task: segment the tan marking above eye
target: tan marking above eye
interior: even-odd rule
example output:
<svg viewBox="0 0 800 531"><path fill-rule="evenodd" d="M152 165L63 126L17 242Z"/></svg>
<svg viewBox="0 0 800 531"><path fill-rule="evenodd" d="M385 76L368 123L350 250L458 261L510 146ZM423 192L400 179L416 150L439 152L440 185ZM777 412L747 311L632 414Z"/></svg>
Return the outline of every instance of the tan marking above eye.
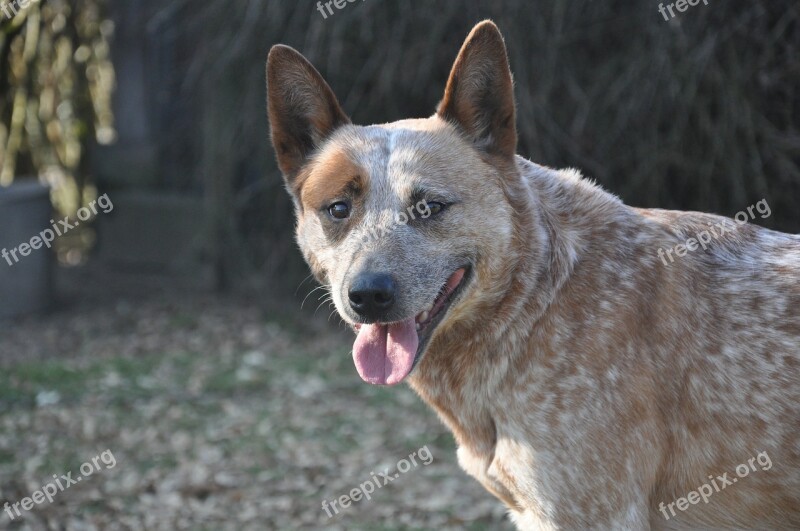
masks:
<svg viewBox="0 0 800 531"><path fill-rule="evenodd" d="M316 210L328 206L328 202L338 199L348 188L354 187L363 189L366 185L366 173L360 166L356 164L343 152L338 150L323 155L313 162L308 174L301 184L300 191L300 200L306 210Z"/></svg>

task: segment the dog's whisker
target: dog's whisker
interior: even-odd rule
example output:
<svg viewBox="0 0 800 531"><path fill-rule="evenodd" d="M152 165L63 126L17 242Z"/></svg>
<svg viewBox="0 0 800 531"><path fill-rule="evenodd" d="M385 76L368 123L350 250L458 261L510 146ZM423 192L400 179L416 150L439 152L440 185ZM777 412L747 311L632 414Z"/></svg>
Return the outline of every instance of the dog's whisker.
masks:
<svg viewBox="0 0 800 531"><path fill-rule="evenodd" d="M317 311L325 304L327 303L332 304L332 300L323 300L317 307L315 310L314 315L316 315Z"/></svg>
<svg viewBox="0 0 800 531"><path fill-rule="evenodd" d="M295 297L296 296L299 290L306 281L310 279L313 275L313 273L305 277L298 285L294 293Z"/></svg>
<svg viewBox="0 0 800 531"><path fill-rule="evenodd" d="M322 289L326 290L330 289L327 286L323 285L316 288L315 288L308 293L301 303L301 309L303 308L304 304L308 298L312 294L318 290Z"/></svg>

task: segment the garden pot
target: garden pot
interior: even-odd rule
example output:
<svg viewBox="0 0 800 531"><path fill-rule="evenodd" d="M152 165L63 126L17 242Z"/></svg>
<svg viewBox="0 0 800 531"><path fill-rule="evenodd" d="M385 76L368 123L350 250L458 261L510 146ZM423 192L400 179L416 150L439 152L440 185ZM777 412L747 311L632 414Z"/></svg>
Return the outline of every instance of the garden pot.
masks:
<svg viewBox="0 0 800 531"><path fill-rule="evenodd" d="M0 187L0 319L8 318L40 311L47 309L52 300L52 267L54 254L51 249L34 239L46 229L51 228L52 210L48 188L34 180L25 180L13 184L9 187Z"/></svg>

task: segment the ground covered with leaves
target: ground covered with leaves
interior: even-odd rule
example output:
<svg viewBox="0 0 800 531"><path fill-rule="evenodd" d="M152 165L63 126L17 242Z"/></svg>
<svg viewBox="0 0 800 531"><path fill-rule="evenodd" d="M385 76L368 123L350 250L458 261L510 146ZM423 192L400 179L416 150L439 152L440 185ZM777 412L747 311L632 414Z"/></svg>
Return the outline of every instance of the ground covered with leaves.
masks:
<svg viewBox="0 0 800 531"><path fill-rule="evenodd" d="M279 312L242 300L172 293L162 293L131 298L117 297L71 305L47 317L0 324L0 503L16 503L63 475L80 476L82 464L108 451L91 473L28 511L0 513L0 528L88 530L95 529L511 529L500 504L457 467L452 436L408 387L378 388L360 382L348 353L352 335L322 319L295 313L300 299L289 299ZM322 500L332 501L373 478L377 476L382 488L328 518ZM428 466L420 459L401 475L397 463L425 446L431 454ZM385 486L381 474L387 470L394 479Z"/></svg>

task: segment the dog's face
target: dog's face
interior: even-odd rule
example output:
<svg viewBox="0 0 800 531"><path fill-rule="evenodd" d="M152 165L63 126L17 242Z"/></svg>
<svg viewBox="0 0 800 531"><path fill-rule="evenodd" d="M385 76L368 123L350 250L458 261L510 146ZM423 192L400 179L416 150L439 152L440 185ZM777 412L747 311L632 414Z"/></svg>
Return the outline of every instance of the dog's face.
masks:
<svg viewBox="0 0 800 531"><path fill-rule="evenodd" d="M483 288L511 244L511 209L503 181L516 173L514 162L516 138L512 84L502 37L492 22L478 25L465 42L454 66L439 111L431 118L364 127L352 125L319 73L297 52L285 46L274 46L268 61L268 103L273 144L298 214L297 240L316 278L330 288L332 299L340 315L359 332L352 352L359 373L365 381L378 384L398 384L414 369L433 339L488 294Z"/></svg>

